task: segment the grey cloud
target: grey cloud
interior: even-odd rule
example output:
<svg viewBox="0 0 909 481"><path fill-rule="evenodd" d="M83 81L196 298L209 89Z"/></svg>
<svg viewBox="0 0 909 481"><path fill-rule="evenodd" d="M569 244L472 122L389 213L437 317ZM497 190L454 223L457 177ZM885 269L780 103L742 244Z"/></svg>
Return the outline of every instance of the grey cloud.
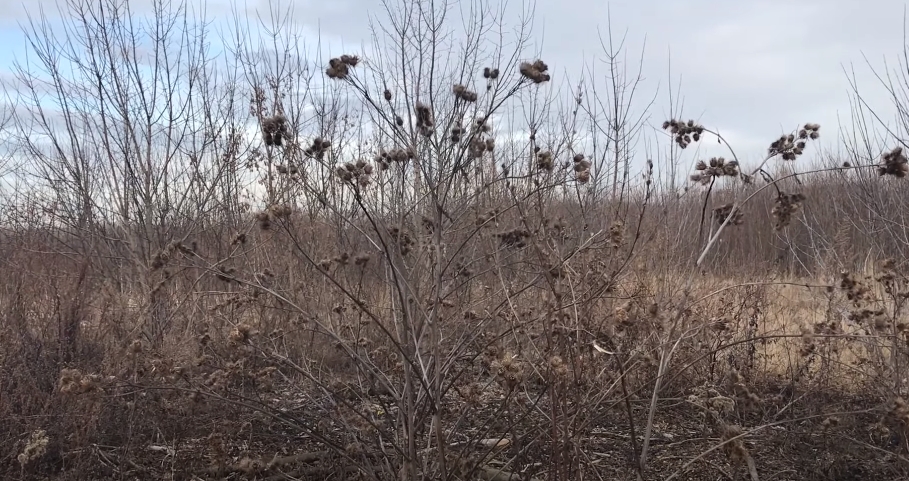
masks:
<svg viewBox="0 0 909 481"><path fill-rule="evenodd" d="M849 84L842 67L854 62L862 94L889 118L889 99L862 57L866 54L876 68L883 69L885 57L891 64L898 59L903 47L903 5L889 0L830 0L730 2L726 0L652 1L549 0L536 2L535 43L557 76L579 77L583 67L601 57L600 36L605 34L610 18L614 35L620 39L627 31L626 52L627 68L633 72L643 47L644 55L641 101L648 100L660 89L651 113L654 125L670 115L669 92L680 81L685 115L723 131L738 143L740 155L749 160L762 156L765 144L802 122L811 121L823 124L825 146L834 143L838 117L849 116ZM385 18L382 3L376 0L296 0L291 20L304 28L313 42L318 34L334 48L352 48L369 42L369 15ZM206 11L214 18L228 20L233 8L245 13L254 25L257 12L264 14L275 0L247 0L235 4L226 0L209 0ZM22 1L0 0L0 6L11 19L22 18ZM509 22L514 26L525 3L513 0L508 7ZM29 10L40 4L49 12L56 9L54 0L28 2ZM130 2L134 9L148 8L148 0ZM706 154L718 150L714 145L704 145ZM462 21L454 14L453 22Z"/></svg>

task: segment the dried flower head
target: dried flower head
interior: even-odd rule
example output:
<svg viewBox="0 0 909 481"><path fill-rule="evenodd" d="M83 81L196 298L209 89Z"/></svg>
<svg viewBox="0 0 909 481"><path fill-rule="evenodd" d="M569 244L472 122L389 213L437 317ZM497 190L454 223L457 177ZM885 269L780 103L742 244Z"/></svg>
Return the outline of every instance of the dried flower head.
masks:
<svg viewBox="0 0 909 481"><path fill-rule="evenodd" d="M418 101L415 106L416 120L417 120L416 125L423 135L428 136L432 135L434 124L434 119L432 111L430 107Z"/></svg>
<svg viewBox="0 0 909 481"><path fill-rule="evenodd" d="M483 226L490 225L495 222L499 213L498 209L494 209L481 214L479 214L475 222L477 226Z"/></svg>
<svg viewBox="0 0 909 481"><path fill-rule="evenodd" d="M262 118L260 125L264 141L267 146L282 146L282 139L287 138L289 134L289 128L287 120L285 116L281 114L277 114L273 116Z"/></svg>
<svg viewBox="0 0 909 481"><path fill-rule="evenodd" d="M292 177L299 174L299 168L293 164L287 165L281 164L276 165L276 169L279 174L291 176Z"/></svg>
<svg viewBox="0 0 909 481"><path fill-rule="evenodd" d="M521 228L515 228L515 229L503 232L495 235L500 239L502 245L505 247L521 248L526 247L529 238L531 234L529 231Z"/></svg>
<svg viewBox="0 0 909 481"><path fill-rule="evenodd" d="M551 370L552 375L555 380L559 380L567 378L569 371L568 366L561 356L552 356L549 360L549 366Z"/></svg>
<svg viewBox="0 0 909 481"><path fill-rule="evenodd" d="M393 243L397 246L400 253L405 256L410 253L414 244L414 241L411 235L407 232L397 227L389 228L389 234Z"/></svg>
<svg viewBox="0 0 909 481"><path fill-rule="evenodd" d="M788 194L781 192L776 199L775 204L771 212L775 220L774 227L777 231L781 230L790 224L792 216L799 210L802 202L806 199L805 195L800 193Z"/></svg>
<svg viewBox="0 0 909 481"><path fill-rule="evenodd" d="M269 230L271 226L272 218L268 211L264 211L256 214L255 218L261 230Z"/></svg>
<svg viewBox="0 0 909 481"><path fill-rule="evenodd" d="M369 254L360 254L355 257L354 260L355 265L362 267L366 266L370 260L371 258Z"/></svg>
<svg viewBox="0 0 909 481"><path fill-rule="evenodd" d="M359 63L359 59L357 56L347 55L343 55L339 58L333 58L329 60L329 66L325 71L327 76L332 79L346 79L349 75L349 69L355 67Z"/></svg>
<svg viewBox="0 0 909 481"><path fill-rule="evenodd" d="M609 244L612 248L617 249L621 247L624 244L625 228L624 222L620 220L615 220L612 224L609 229Z"/></svg>
<svg viewBox="0 0 909 481"><path fill-rule="evenodd" d="M310 158L314 158L318 160L323 160L325 154L331 146L331 142L320 137L316 137L311 143L311 145L304 150L304 155Z"/></svg>
<svg viewBox="0 0 909 481"><path fill-rule="evenodd" d="M502 357L492 362L490 366L492 371L495 373L497 380L510 390L514 389L520 385L523 380L524 374L523 363L517 360L517 356L507 352Z"/></svg>
<svg viewBox="0 0 909 481"><path fill-rule="evenodd" d="M698 124L693 120L684 121L671 119L663 122L662 126L663 130L668 130L672 137L679 147L684 149L693 142L698 142L705 129L702 125Z"/></svg>
<svg viewBox="0 0 909 481"><path fill-rule="evenodd" d="M727 217L731 217L729 220L729 224L734 225L741 225L744 221L744 215L740 208L735 208L733 212L734 205L732 203L728 203L714 209L713 212L717 223L722 224L726 222Z"/></svg>
<svg viewBox="0 0 909 481"><path fill-rule="evenodd" d="M232 240L231 242L231 246L235 246L245 244L247 241L247 235L244 233L238 233Z"/></svg>
<svg viewBox="0 0 909 481"><path fill-rule="evenodd" d="M882 160L877 169L880 176L891 175L898 178L902 178L909 174L909 161L903 151L902 147L898 146L893 149L882 156Z"/></svg>
<svg viewBox="0 0 909 481"><path fill-rule="evenodd" d="M351 67L356 67L359 62L359 57L352 55L348 55L344 54L346 55L342 55L340 59L342 63Z"/></svg>
<svg viewBox="0 0 909 481"><path fill-rule="evenodd" d="M702 160L697 162L695 168L696 172L690 176L690 180L705 185L709 184L714 179L725 176L735 177L740 175L739 166L738 162L734 160L728 161L722 157L714 157L709 160L709 163Z"/></svg>
<svg viewBox="0 0 909 481"><path fill-rule="evenodd" d="M39 429L33 432L32 432L26 445L21 453L17 457L18 461L23 468L31 462L41 458L45 455L49 442L49 438L44 430Z"/></svg>
<svg viewBox="0 0 909 481"><path fill-rule="evenodd" d="M280 219L289 217L293 211L291 206L286 204L274 204L268 207L267 211L269 215L276 219Z"/></svg>
<svg viewBox="0 0 909 481"><path fill-rule="evenodd" d="M846 293L847 299L851 301L856 305L862 301L870 299L872 295L870 288L862 282L855 278L852 274L847 271L841 271L839 287Z"/></svg>
<svg viewBox="0 0 909 481"><path fill-rule="evenodd" d="M255 330L250 326L244 323L241 323L234 327L234 329L230 332L229 336L229 340L234 343L239 344L248 342L250 338L258 334L258 331Z"/></svg>
<svg viewBox="0 0 909 481"><path fill-rule="evenodd" d="M549 151L539 151L536 156L536 164L538 169L547 171L552 172L554 168L554 162L552 153Z"/></svg>
<svg viewBox="0 0 909 481"><path fill-rule="evenodd" d="M807 123L798 131L798 136L791 134L783 135L778 139L772 142L768 150L769 155L780 155L785 161L793 161L798 157L803 154L808 141L819 138L819 125L814 123Z"/></svg>
<svg viewBox="0 0 909 481"><path fill-rule="evenodd" d="M356 187L365 187L371 184L371 177L374 171L374 167L361 159L355 163L348 162L336 168L336 174L342 181Z"/></svg>
<svg viewBox="0 0 909 481"><path fill-rule="evenodd" d="M725 442L723 449L731 461L736 462L742 462L747 455L746 449L741 437L743 430L739 425L724 425L721 429L721 438L723 442Z"/></svg>
<svg viewBox="0 0 909 481"><path fill-rule="evenodd" d="M524 77L538 84L551 80L551 76L547 71L549 66L543 61L538 59L532 63L528 62L522 62L519 67L519 73Z"/></svg>
<svg viewBox="0 0 909 481"><path fill-rule="evenodd" d="M799 139L809 139L814 140L819 137L819 133L820 125L816 123L806 123L803 128L799 130Z"/></svg>
<svg viewBox="0 0 909 481"><path fill-rule="evenodd" d="M404 164L415 158L416 154L412 149L395 148L394 150L388 151L382 150L375 156L374 160L379 166L381 170L386 170L390 164L395 163Z"/></svg>
<svg viewBox="0 0 909 481"><path fill-rule="evenodd" d="M99 390L100 388L101 377L97 375L89 375L83 374L79 369L62 369L58 383L59 389L61 393L70 394L83 394Z"/></svg>
<svg viewBox="0 0 909 481"><path fill-rule="evenodd" d="M453 92L458 99L468 102L476 102L478 98L477 93L469 90L465 86L460 84L453 85Z"/></svg>
<svg viewBox="0 0 909 481"><path fill-rule="evenodd" d="M905 427L909 427L909 404L902 397L897 397L892 404L889 414Z"/></svg>
<svg viewBox="0 0 909 481"><path fill-rule="evenodd" d="M486 120L481 118L476 121L472 128L472 132L468 146L467 157L471 160L481 158L487 152L492 152L495 147L495 140L488 134L492 131ZM465 132L461 129L459 136ZM454 142L454 131L452 139Z"/></svg>
<svg viewBox="0 0 909 481"><path fill-rule="evenodd" d="M573 169L576 174L576 177L579 182L584 183L589 182L590 176L591 162L585 158L584 154L578 153L573 158L573 162L574 166Z"/></svg>
<svg viewBox="0 0 909 481"><path fill-rule="evenodd" d="M231 267L219 266L216 276L217 279L223 282L230 283L236 280L234 276L236 272L235 268Z"/></svg>

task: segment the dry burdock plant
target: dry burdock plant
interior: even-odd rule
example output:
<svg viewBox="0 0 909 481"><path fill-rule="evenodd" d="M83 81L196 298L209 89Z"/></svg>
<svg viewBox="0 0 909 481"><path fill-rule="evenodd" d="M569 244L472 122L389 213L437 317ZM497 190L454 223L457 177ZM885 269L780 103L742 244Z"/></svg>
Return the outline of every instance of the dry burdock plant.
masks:
<svg viewBox="0 0 909 481"><path fill-rule="evenodd" d="M21 452L17 457L17 460L22 468L24 469L26 465L39 459L46 454L49 439L45 431L40 429L33 432Z"/></svg>
<svg viewBox="0 0 909 481"><path fill-rule="evenodd" d="M698 142L705 131L704 127L693 120L684 121L673 119L665 121L662 125L662 128L669 131L673 139L680 148L685 149L693 142Z"/></svg>
<svg viewBox="0 0 909 481"><path fill-rule="evenodd" d="M780 192L776 200L775 204L771 212L774 218L774 230L781 230L790 224L792 217L800 207L802 202L806 199L805 195L800 193L788 194Z"/></svg>
<svg viewBox="0 0 909 481"><path fill-rule="evenodd" d="M345 182L361 187L366 187L370 185L371 179L374 169L372 165L362 160L360 160L355 163L348 162L341 166L337 167L336 172L337 176Z"/></svg>
<svg viewBox="0 0 909 481"><path fill-rule="evenodd" d="M342 55L341 57L331 58L325 72L328 78L342 80L348 78L350 70L358 65L360 59L356 56L348 55Z"/></svg>
<svg viewBox="0 0 909 481"><path fill-rule="evenodd" d="M61 393L76 394L83 394L101 389L101 379L99 375L84 375L77 369L65 369L61 371L59 383L59 390Z"/></svg>
<svg viewBox="0 0 909 481"><path fill-rule="evenodd" d="M493 152L495 149L495 140L492 136L491 128L486 119L477 119L473 126L468 147L467 157L469 161L482 158L484 154ZM461 135L464 135L465 131L457 126L453 128L460 129L456 135L455 131L452 132L452 141L459 141Z"/></svg>
<svg viewBox="0 0 909 481"><path fill-rule="evenodd" d="M387 170L391 164L404 164L414 159L416 155L413 149L396 148L390 151L381 150L376 156L374 160L378 163L381 170Z"/></svg>
<svg viewBox="0 0 909 481"><path fill-rule="evenodd" d="M536 157L536 165L538 169L543 170L548 172L552 172L555 166L555 162L551 151L546 150L537 152Z"/></svg>
<svg viewBox="0 0 909 481"><path fill-rule="evenodd" d="M416 123L417 128L424 136L428 136L432 135L435 122L431 108L427 105L421 102L417 102L415 105Z"/></svg>
<svg viewBox="0 0 909 481"><path fill-rule="evenodd" d="M269 230L275 220L285 219L291 215L293 211L291 206L284 204L275 204L256 214L255 218L260 229L265 230Z"/></svg>
<svg viewBox="0 0 909 481"><path fill-rule="evenodd" d="M477 93L469 90L464 86L460 84L456 84L453 88L453 92L457 98L466 102L476 102L478 98Z"/></svg>
<svg viewBox="0 0 909 481"><path fill-rule="evenodd" d="M721 157L713 157L708 162L698 161L695 167L697 172L691 175L690 180L696 182L706 185L714 181L716 178L725 176L736 177L740 174L737 161L727 161Z"/></svg>
<svg viewBox="0 0 909 481"><path fill-rule="evenodd" d="M617 249L623 246L625 242L625 224L620 220L618 220L613 222L609 229L608 236L609 240L609 244L613 249Z"/></svg>
<svg viewBox="0 0 909 481"><path fill-rule="evenodd" d="M153 270L161 269L171 262L174 256L178 254L190 255L194 253L194 248L190 246L187 246L180 242L172 241L167 244L163 249L155 254L150 263L150 268Z"/></svg>
<svg viewBox="0 0 909 481"><path fill-rule="evenodd" d="M714 218L718 223L722 224L727 222L727 218L731 216L728 222L733 225L741 225L744 221L744 214L740 209L736 208L734 210L733 204L728 203L714 209Z"/></svg>
<svg viewBox="0 0 909 481"><path fill-rule="evenodd" d="M903 152L903 147L896 147L883 155L881 163L878 168L878 172L880 176L889 175L899 178L905 177L909 171L909 161Z"/></svg>
<svg viewBox="0 0 909 481"><path fill-rule="evenodd" d="M261 120L261 128L265 145L270 146L281 146L284 138L286 138L289 134L289 129L286 118L283 114L278 114L270 117L266 117Z"/></svg>
<svg viewBox="0 0 909 481"><path fill-rule="evenodd" d="M590 179L591 172L590 171L592 163L585 158L584 154L578 153L573 158L574 165L573 169L579 183L587 183Z"/></svg>
<svg viewBox="0 0 909 481"><path fill-rule="evenodd" d="M467 3L468 22L451 22L463 2L389 2L366 62L347 54L316 63L281 16L266 27L276 42L239 44L224 56L236 74L222 74L203 56L174 56L173 44L201 53L210 40L183 3L166 4L143 23L125 14L116 0L72 0L64 29L31 31L32 49L79 55L38 55L17 74L16 108L5 136L18 156L11 176L22 189L0 195L0 257L6 269L0 284L0 474L3 479L190 479L532 480L742 478L777 478L892 479L905 475L905 368L909 362L904 184L875 175L905 176L907 161L899 148L868 165L856 158L830 172L803 168L820 126L808 123L774 141L759 165L734 156L696 159L685 196L657 169L687 161L691 144L720 135L694 121L667 120L654 151L671 153L637 167L632 147L648 132L628 119L649 117L630 108L637 83L615 51L604 52L608 75L584 68L575 91L559 91L543 61L521 62L534 42L486 2ZM69 122L47 122L34 99L49 97ZM104 53L146 51L143 60ZM893 259L876 265L864 261L882 252Z"/></svg>
<svg viewBox="0 0 909 481"><path fill-rule="evenodd" d="M311 145L304 150L304 154L308 157L314 158L318 160L323 160L326 153L331 146L331 142L320 137L315 137L312 142Z"/></svg>
<svg viewBox="0 0 909 481"><path fill-rule="evenodd" d="M803 154L807 144L807 140L814 140L818 138L820 125L812 123L807 123L798 131L798 135L792 134L782 136L771 144L768 150L770 155L780 155L783 160L793 161Z"/></svg>
<svg viewBox="0 0 909 481"><path fill-rule="evenodd" d="M296 165L288 165L280 164L276 166L278 173L287 175L291 175L291 176L299 174L300 170Z"/></svg>
<svg viewBox="0 0 909 481"><path fill-rule="evenodd" d="M519 67L519 71L522 76L537 84L550 81L551 77L548 72L548 65L543 61L538 59L531 63L529 62L522 62Z"/></svg>

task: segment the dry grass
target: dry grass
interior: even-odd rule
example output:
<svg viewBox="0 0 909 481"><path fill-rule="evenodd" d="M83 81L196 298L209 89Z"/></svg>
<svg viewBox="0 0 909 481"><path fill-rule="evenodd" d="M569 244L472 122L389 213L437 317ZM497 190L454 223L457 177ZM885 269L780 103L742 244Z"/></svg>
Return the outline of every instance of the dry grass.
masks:
<svg viewBox="0 0 909 481"><path fill-rule="evenodd" d="M403 367L381 330L321 273L352 287L379 318L395 315L397 299L380 283L384 260L353 245L343 251L319 250L314 259L328 259L328 271L287 255L277 229L300 229L297 237L322 246L344 244L307 225L296 227L280 219L268 230L251 230L246 244L259 247L228 263L233 272L194 264L193 256L221 249L200 237L192 254L171 257L158 271L173 270L156 298L169 317L154 325L153 304L139 292L121 292L111 286L106 274L60 275L65 264L14 246L9 261L27 267L4 281L3 386L2 416L11 476L57 472L63 466L84 476L110 477L120 473L158 472L154 460L172 450L206 452L210 436L224 438L226 453L202 463L181 458L180 467L206 477L213 465L246 474L249 479L275 472L270 442L289 435L283 429L311 429L332 418L342 423L331 431L377 432L355 414L376 411L390 417L388 389L361 369L357 356L366 355L396 386ZM551 298L537 288L507 304L497 300L509 286L521 286L527 260L503 246L492 265L513 266L445 301L442 308L449 340L472 339L460 352L458 376L450 403L451 422L467 436L521 438L536 447L518 458L527 471L555 440L518 418L489 432L481 429L484 416L499 417L493 406L511 404L511 391L529 400L548 392L540 401L547 411L559 405L547 385L555 379L573 380L563 386L560 396L597 406L592 412L565 411L575 432L586 432L602 445L605 418L613 418L611 432L627 432L621 389L615 384L622 379L639 431L647 419L640 417L661 357L659 336L669 328L685 331L659 396L672 418L658 417L657 432L673 432L697 418L696 412L678 412L672 398L729 399L733 404L725 419L757 423L842 410L842 400L826 406L814 404L828 395L863 397L872 391L883 407L889 396L878 388L887 370L872 357L871 338L826 340L811 336L817 350L805 353L805 333L836 319L844 335L860 329L841 320L850 307L834 274L798 277L782 272L770 276L702 274L684 290L685 268L652 270L653 260L642 256L612 283L605 296L571 306L568 316L551 316ZM584 257L565 265L565 273L578 279L575 289L589 288L591 278L609 271ZM344 473L347 463L330 456L331 462L287 462L316 476ZM18 465L30 436L42 428L49 440L41 460ZM320 441L312 435L297 451L276 453L323 452L327 441L344 448L344 438ZM666 315L682 297L691 300L690 310L674 328ZM622 369L590 347L594 344L626 356ZM323 404L329 397L350 404L348 414ZM611 249L618 261L628 249L627 237ZM740 393L727 379L733 371L748 388ZM539 411L521 402L510 408L526 416ZM266 466L246 466L242 456L261 457ZM257 444L240 449L237 440L250 436ZM757 457L758 466L786 461ZM230 280L235 277L255 283L247 287ZM501 243L494 228L487 242Z"/></svg>

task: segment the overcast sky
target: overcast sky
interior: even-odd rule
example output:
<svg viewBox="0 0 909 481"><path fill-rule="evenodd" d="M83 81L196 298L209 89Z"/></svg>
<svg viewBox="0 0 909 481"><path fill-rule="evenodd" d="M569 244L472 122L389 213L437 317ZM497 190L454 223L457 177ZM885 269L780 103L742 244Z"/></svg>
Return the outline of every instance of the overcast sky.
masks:
<svg viewBox="0 0 909 481"><path fill-rule="evenodd" d="M599 37L611 22L615 36L627 35L626 48L630 59L635 60L644 48L642 96L651 97L658 92L650 120L657 125L669 115L669 87L679 87L684 103L684 115L721 130L735 145L741 158L760 159L770 141L806 121L821 123L824 147L834 149L838 140L834 134L841 121L849 123L849 83L843 68L854 68L864 98L888 120L895 114L886 92L875 78L872 67L884 73L886 61L895 70L903 49L904 3L893 0L802 0L798 1L662 0L541 0L536 3L535 38L554 75L580 71L582 63L600 57ZM379 0L297 0L294 20L325 40L351 47L361 44L370 14L383 15ZM8 73L13 58L22 58L25 47L18 23L26 19L26 9L36 14L40 6L52 18L59 12L55 0L0 0L0 73ZM208 0L207 12L215 27L231 18L231 1ZM268 5L268 0L247 0L236 5L242 11L250 12ZM518 12L523 2L512 0L510 9ZM133 0L134 9L142 9L143 2Z"/></svg>

